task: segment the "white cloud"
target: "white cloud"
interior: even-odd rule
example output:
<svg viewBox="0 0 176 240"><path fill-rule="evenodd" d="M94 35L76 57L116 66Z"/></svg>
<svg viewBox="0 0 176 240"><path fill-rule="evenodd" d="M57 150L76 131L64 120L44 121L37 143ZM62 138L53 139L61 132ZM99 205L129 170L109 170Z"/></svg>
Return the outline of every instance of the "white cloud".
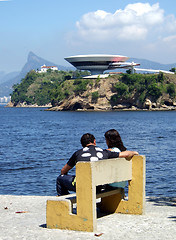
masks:
<svg viewBox="0 0 176 240"><path fill-rule="evenodd" d="M116 37L122 40L141 40L145 39L145 38L147 34L147 30L146 28L141 26L132 25L130 26L124 26L120 31L118 36Z"/></svg>
<svg viewBox="0 0 176 240"><path fill-rule="evenodd" d="M170 36L163 38L163 42L165 42L169 43L174 42L175 44L176 40L176 35L171 35L173 36Z"/></svg>
<svg viewBox="0 0 176 240"><path fill-rule="evenodd" d="M169 15L165 17L164 26L163 25L163 30L167 32L176 32L176 19L174 15Z"/></svg>
<svg viewBox="0 0 176 240"><path fill-rule="evenodd" d="M89 12L83 15L76 23L76 30L67 35L67 44L73 54L98 53L116 53L129 56L152 59L158 61L166 61L166 55L169 62L175 61L176 47L176 18L174 14L166 15L164 9L161 9L159 3L154 4L144 3L140 3L129 4L123 9L118 9L113 13L101 10L98 10L94 12Z"/></svg>
<svg viewBox="0 0 176 240"><path fill-rule="evenodd" d="M76 22L77 31L76 34L79 39L89 42L94 41L106 41L114 39L115 40L131 40L129 41L144 40L148 38L156 38L161 37L167 33L165 32L171 32L176 31L176 20L174 15L164 16L164 10L160 8L159 3L151 5L148 3L136 3L134 4L128 4L123 10L121 9L116 10L115 13L110 13L102 10L98 10L94 12L90 12L83 15L81 19Z"/></svg>

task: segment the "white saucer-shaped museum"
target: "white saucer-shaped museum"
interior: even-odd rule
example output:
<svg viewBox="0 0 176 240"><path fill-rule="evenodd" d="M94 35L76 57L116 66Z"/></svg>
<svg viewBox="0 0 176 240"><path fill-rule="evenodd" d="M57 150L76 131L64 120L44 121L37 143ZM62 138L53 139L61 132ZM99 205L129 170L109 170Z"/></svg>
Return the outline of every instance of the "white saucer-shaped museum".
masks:
<svg viewBox="0 0 176 240"><path fill-rule="evenodd" d="M118 55L109 55L97 54L94 54L90 55L79 55L67 57L64 59L67 61L79 70L88 70L90 71L92 75L99 74L104 74L102 73L106 70L110 70L115 69L121 66L122 63L123 65L128 58L129 57Z"/></svg>

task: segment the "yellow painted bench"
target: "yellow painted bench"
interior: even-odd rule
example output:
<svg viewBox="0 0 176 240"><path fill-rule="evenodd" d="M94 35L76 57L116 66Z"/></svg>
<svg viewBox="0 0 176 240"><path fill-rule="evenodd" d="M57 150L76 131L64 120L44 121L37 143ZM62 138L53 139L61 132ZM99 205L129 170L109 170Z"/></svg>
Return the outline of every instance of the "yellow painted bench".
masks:
<svg viewBox="0 0 176 240"><path fill-rule="evenodd" d="M100 206L101 210L110 213L143 214L145 203L145 156L138 155L133 157L130 161L123 158L103 160L94 162L78 162L76 165L76 199L75 201L75 195L67 195L64 197L58 197L58 200L48 200L46 210L46 220L47 228L69 229L70 230L85 231L92 232L97 230L97 225L96 198L101 198ZM128 180L128 200L123 199L123 194L122 189L118 189L102 193L96 195L96 186L115 182L126 181ZM72 210L73 204L76 200L77 206L77 213L73 215Z"/></svg>

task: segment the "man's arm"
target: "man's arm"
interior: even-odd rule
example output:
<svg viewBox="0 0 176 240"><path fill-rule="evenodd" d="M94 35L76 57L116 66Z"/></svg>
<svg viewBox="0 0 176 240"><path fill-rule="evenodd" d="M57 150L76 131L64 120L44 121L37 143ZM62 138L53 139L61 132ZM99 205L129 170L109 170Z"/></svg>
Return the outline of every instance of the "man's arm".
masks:
<svg viewBox="0 0 176 240"><path fill-rule="evenodd" d="M63 175L67 174L70 169L72 169L72 167L67 164L65 164L65 165L61 170L61 175Z"/></svg>
<svg viewBox="0 0 176 240"><path fill-rule="evenodd" d="M119 158L127 158L125 159L129 160L135 155L139 155L139 153L135 151L121 151L123 152L119 152Z"/></svg>
<svg viewBox="0 0 176 240"><path fill-rule="evenodd" d="M76 153L78 152L75 152L69 160L61 170L61 175L67 174L69 170L73 168L76 164Z"/></svg>

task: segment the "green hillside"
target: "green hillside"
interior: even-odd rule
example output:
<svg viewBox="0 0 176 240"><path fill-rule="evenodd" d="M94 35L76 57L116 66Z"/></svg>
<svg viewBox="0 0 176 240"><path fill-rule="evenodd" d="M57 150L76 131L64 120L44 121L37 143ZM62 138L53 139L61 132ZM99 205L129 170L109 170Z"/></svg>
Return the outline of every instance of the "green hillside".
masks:
<svg viewBox="0 0 176 240"><path fill-rule="evenodd" d="M71 79L71 76L76 75L74 76L79 77L79 72L75 71L76 72L70 71L69 72L63 71L55 71L49 70L45 73L37 73L36 71L32 70L23 78L20 84L17 84L13 86L13 92L11 95L11 100L14 105L15 106L20 103L24 103L24 102L28 105L32 104L36 104L41 106L53 102L58 102L58 103L62 100L66 98L73 92L72 89L73 81L68 81L66 80ZM75 90L76 92L76 87Z"/></svg>
<svg viewBox="0 0 176 240"><path fill-rule="evenodd" d="M156 105L166 104L173 105L176 98L176 75L165 74L161 73L157 74L126 74L112 75L105 79L100 79L99 77L96 79L83 79L78 71L48 71L45 73L38 73L34 71L30 71L21 82L22 83L13 86L13 92L11 95L11 100L14 106L16 106L21 103L28 105L36 104L40 106L45 105L50 103L54 106L60 106L65 100L67 103L79 96L85 102L93 104L97 104L99 99L104 98L108 99L108 103L112 108L119 104L126 104L136 106L142 109L146 99L150 99L150 101ZM104 89L103 93L100 89ZM74 75L75 78L71 79Z"/></svg>

